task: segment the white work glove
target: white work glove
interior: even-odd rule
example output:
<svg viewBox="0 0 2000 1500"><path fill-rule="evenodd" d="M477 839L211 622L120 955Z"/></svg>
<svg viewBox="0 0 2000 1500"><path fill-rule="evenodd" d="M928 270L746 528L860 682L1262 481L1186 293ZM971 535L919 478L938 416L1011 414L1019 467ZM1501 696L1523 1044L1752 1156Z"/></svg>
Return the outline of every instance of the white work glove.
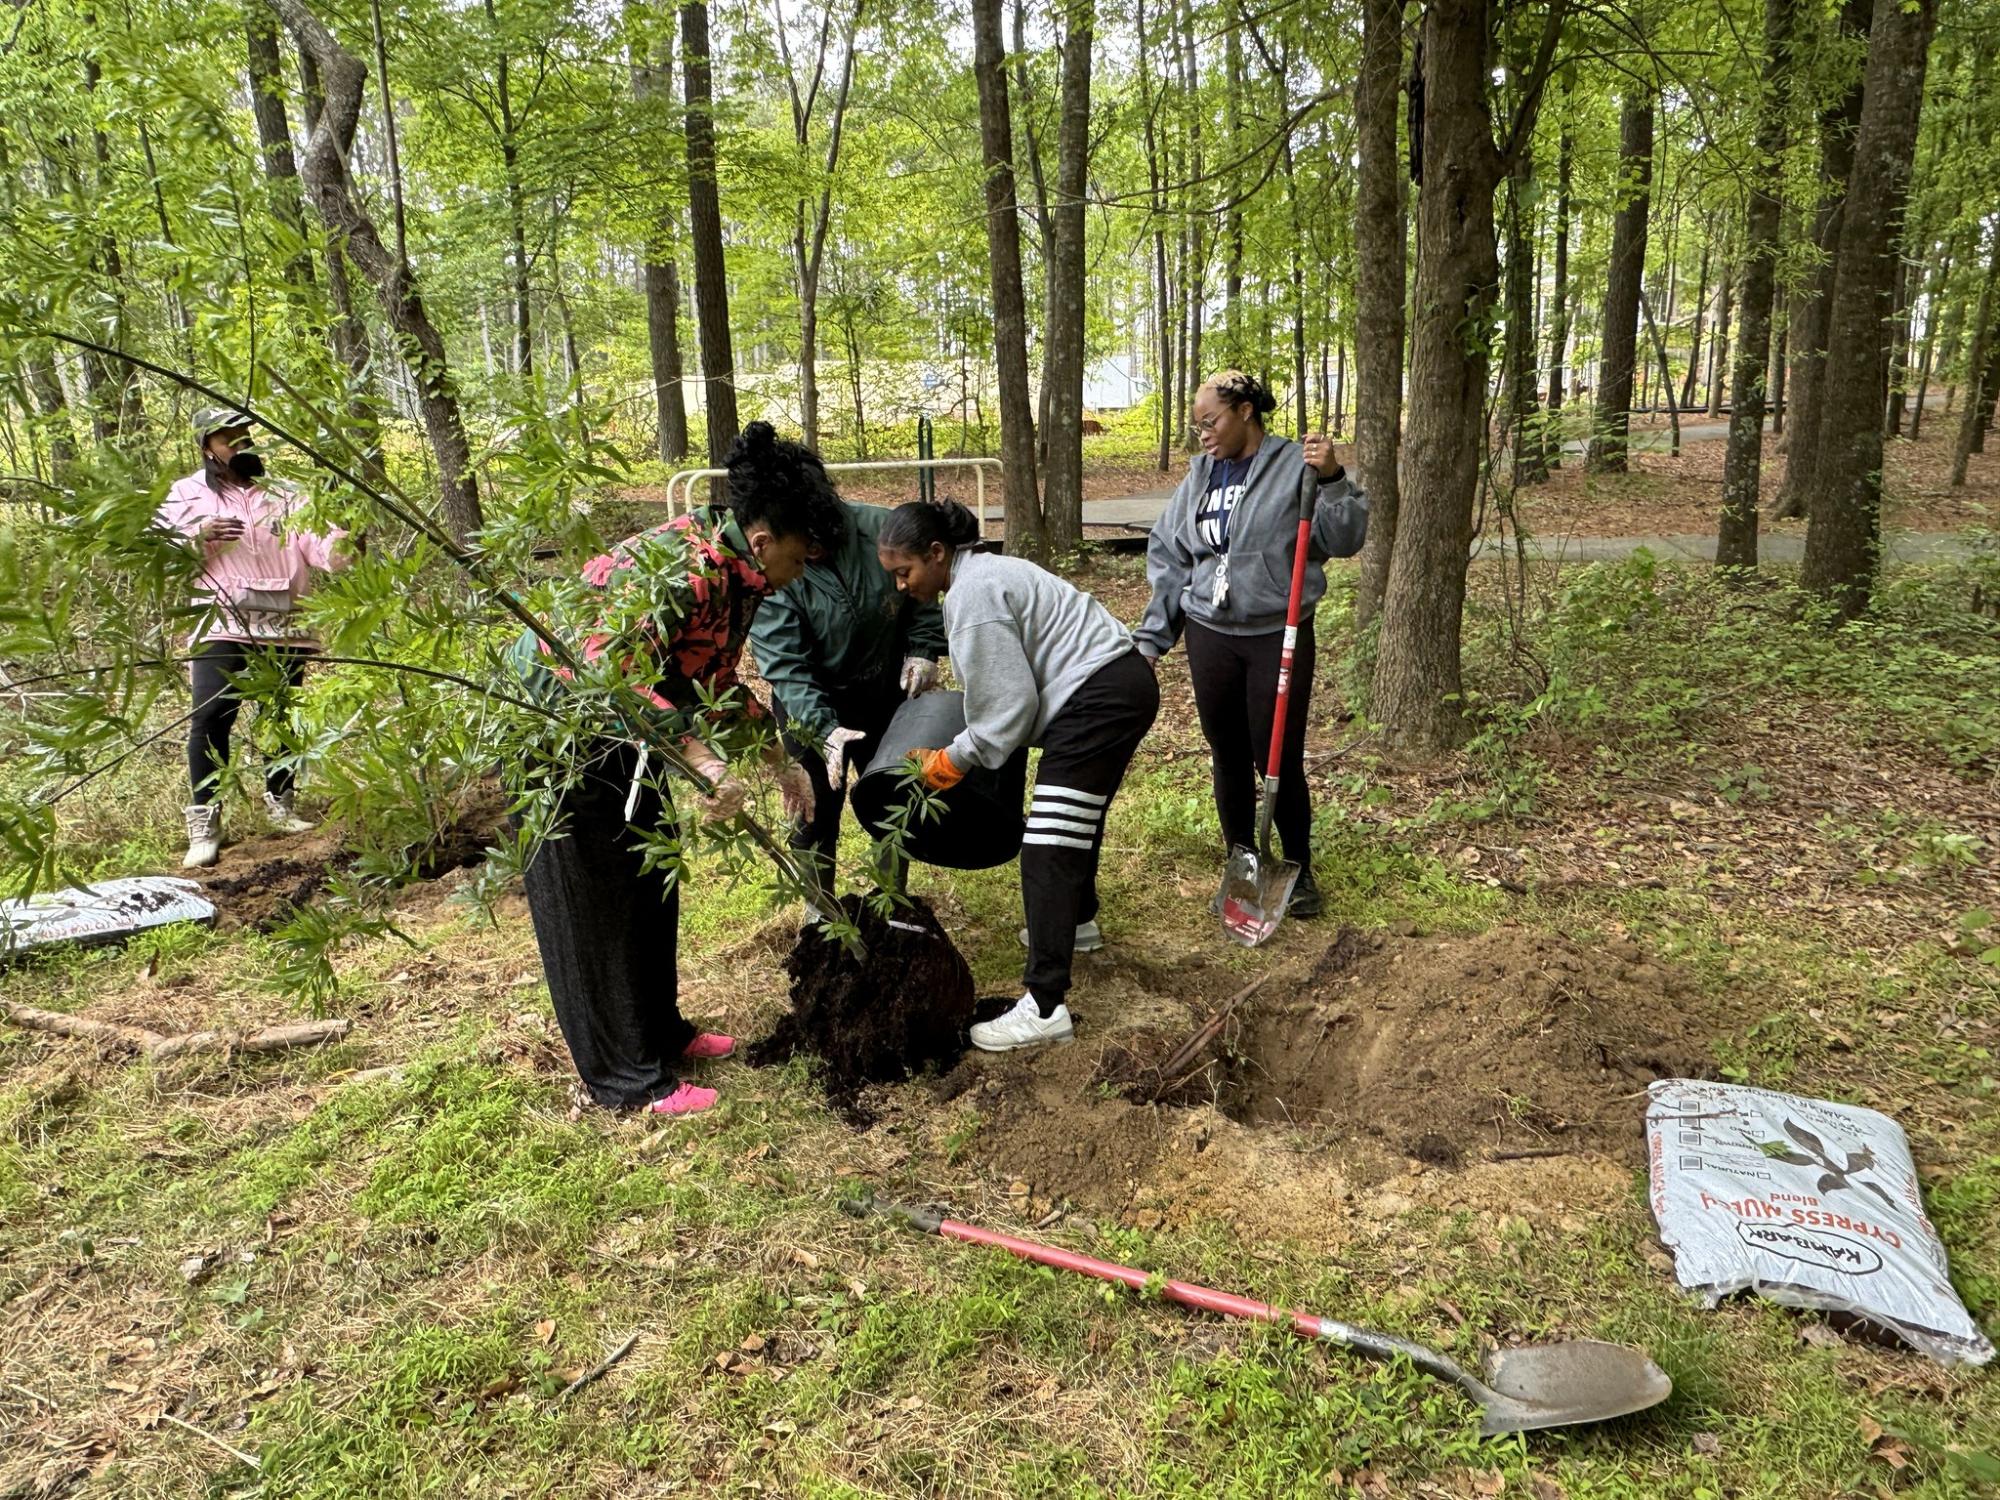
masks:
<svg viewBox="0 0 2000 1500"><path fill-rule="evenodd" d="M866 737L866 732L842 727L834 729L828 734L825 745L824 757L828 782L832 787L839 788L844 784L844 774L846 767L846 752L849 745Z"/></svg>
<svg viewBox="0 0 2000 1500"><path fill-rule="evenodd" d="M917 656L905 657L900 678L900 686L905 690L907 698L913 698L937 688L940 670L935 660Z"/></svg>
<svg viewBox="0 0 2000 1500"><path fill-rule="evenodd" d="M815 806L816 797L809 773L798 762L788 762L776 777L785 814L796 821L803 822L810 819Z"/></svg>
<svg viewBox="0 0 2000 1500"><path fill-rule="evenodd" d="M700 822L705 825L727 820L742 811L748 801L749 789L730 771L726 762L704 747L699 751L689 753L690 765L713 785L713 790L707 793L697 793L694 800Z"/></svg>

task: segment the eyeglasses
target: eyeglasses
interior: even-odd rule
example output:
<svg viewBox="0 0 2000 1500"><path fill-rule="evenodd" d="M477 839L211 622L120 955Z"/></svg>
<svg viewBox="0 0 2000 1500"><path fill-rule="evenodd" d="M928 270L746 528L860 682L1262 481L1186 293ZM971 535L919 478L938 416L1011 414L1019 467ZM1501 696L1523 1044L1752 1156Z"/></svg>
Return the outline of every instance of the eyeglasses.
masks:
<svg viewBox="0 0 2000 1500"><path fill-rule="evenodd" d="M1213 432L1221 419L1221 415L1217 414L1193 421L1190 425L1190 430L1198 436L1207 435Z"/></svg>

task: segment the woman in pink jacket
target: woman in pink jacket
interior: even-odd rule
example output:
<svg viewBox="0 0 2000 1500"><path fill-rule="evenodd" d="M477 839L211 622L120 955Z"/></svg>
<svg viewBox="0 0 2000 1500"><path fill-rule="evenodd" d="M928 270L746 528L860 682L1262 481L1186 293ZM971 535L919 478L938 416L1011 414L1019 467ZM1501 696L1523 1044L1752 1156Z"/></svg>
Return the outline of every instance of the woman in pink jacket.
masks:
<svg viewBox="0 0 2000 1500"><path fill-rule="evenodd" d="M258 482L264 465L252 446L248 418L224 407L198 411L193 424L204 460L202 468L174 483L157 515L158 523L194 547L200 562L195 602L203 611L191 640L194 709L187 755L193 797L185 811L188 845L184 868L214 865L222 842L217 786L243 696L234 679L254 663L275 660L285 685L262 710L283 716L289 690L298 686L315 643L295 615L314 570L337 571L347 565L343 530L310 531L290 525L299 499L284 488L267 488ZM313 827L294 812L292 771L276 763L267 769L263 802L274 831L300 833Z"/></svg>

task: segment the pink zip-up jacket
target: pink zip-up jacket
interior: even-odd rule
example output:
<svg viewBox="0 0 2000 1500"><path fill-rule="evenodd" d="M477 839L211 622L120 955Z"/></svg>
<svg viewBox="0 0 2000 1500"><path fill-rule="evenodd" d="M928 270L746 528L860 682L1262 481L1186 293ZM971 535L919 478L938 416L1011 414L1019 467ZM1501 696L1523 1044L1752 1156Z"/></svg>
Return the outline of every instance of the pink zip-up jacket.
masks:
<svg viewBox="0 0 2000 1500"><path fill-rule="evenodd" d="M292 528L289 520L302 507L299 497L282 488L225 483L220 492L210 487L203 470L176 481L155 516L159 525L183 537L200 554L202 566L194 602L209 607L191 638L194 646L215 640L312 647L316 644L293 613L310 589L310 571L340 572L352 560L341 545L348 533L338 527L321 532ZM243 521L243 535L233 542L218 543L201 538L202 523L217 515Z"/></svg>

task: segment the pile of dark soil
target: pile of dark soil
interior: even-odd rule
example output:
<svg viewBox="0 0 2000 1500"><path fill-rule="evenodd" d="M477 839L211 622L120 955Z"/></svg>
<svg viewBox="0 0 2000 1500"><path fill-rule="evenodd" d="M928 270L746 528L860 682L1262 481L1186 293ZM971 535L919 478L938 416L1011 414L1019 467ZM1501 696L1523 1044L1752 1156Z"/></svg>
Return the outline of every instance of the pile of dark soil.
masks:
<svg viewBox="0 0 2000 1500"><path fill-rule="evenodd" d="M1342 935L1302 992L1287 1001L1252 1004L1230 1049L1218 1090L1222 1111L1243 1123L1323 1128L1447 1168L1497 1153L1553 1148L1593 1150L1635 1162L1642 1159L1643 1089L1657 1077L1702 1075L1713 1068L1697 997L1676 975L1647 963L1634 945L1584 948L1557 937L1504 927L1475 937L1389 938Z"/></svg>
<svg viewBox="0 0 2000 1500"><path fill-rule="evenodd" d="M790 980L790 1007L770 1036L747 1051L752 1066L782 1062L800 1053L816 1056L823 1064L821 1077L829 1099L853 1121L867 1121L858 1099L865 1085L900 1081L931 1065L947 1066L963 1054L975 1006L972 972L928 905L918 898L887 920L871 911L859 895L849 895L840 904L859 929L866 954L860 958L816 926L805 929L784 965Z"/></svg>

